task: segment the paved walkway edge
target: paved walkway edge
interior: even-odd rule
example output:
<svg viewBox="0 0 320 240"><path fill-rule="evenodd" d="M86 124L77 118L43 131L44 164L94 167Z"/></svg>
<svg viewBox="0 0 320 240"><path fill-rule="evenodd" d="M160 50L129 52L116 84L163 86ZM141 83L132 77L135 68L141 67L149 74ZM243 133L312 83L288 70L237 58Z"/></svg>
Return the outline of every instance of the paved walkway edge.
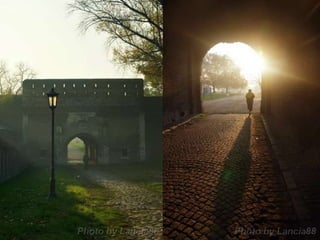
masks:
<svg viewBox="0 0 320 240"><path fill-rule="evenodd" d="M290 195L294 208L295 211L299 221L302 222L311 218L310 212L306 205L301 193L297 186L293 177L287 161L283 158L283 154L280 150L278 145L271 131L268 123L265 117L261 114L261 118L263 122L265 130L270 141L273 152L278 163L285 183L288 191Z"/></svg>
<svg viewBox="0 0 320 240"><path fill-rule="evenodd" d="M165 134L172 131L181 126L184 125L189 122L196 118L197 118L202 114L204 113L199 113L201 114L198 114L194 116L190 117L190 118L180 123L177 123L177 124L167 128L162 131L162 134ZM204 114L205 116L208 114Z"/></svg>

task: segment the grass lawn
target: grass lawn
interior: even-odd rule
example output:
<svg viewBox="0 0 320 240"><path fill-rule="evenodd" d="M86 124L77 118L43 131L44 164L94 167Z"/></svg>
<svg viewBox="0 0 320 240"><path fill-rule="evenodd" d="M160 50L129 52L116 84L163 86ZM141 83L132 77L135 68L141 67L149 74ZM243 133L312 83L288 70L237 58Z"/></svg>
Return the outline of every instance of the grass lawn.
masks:
<svg viewBox="0 0 320 240"><path fill-rule="evenodd" d="M61 240L88 239L122 239L117 237L110 238L105 235L102 237L97 234L93 236L80 234L77 233L85 226L87 230L100 229L106 231L109 229L120 229L123 227L130 227L127 222L125 213L115 209L110 208L107 203L113 196L112 192L82 178L77 178L77 172L70 168L62 167L58 167L56 171L56 186L57 198L53 199L47 199L49 187L49 173L48 169L40 168L30 169L21 175L9 181L0 184L0 239L17 240L44 240L42 239L50 240L57 239Z"/></svg>
<svg viewBox="0 0 320 240"><path fill-rule="evenodd" d="M211 93L211 94L203 96L202 97L202 101L214 100L216 99L223 98L235 95L236 95L238 94L234 94L218 93Z"/></svg>

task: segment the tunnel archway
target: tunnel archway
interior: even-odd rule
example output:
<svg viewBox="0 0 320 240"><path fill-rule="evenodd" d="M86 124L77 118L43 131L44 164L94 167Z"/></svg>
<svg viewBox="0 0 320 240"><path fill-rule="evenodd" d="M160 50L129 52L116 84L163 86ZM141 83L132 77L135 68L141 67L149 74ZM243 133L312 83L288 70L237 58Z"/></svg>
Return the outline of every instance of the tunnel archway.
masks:
<svg viewBox="0 0 320 240"><path fill-rule="evenodd" d="M164 125L169 126L185 120L197 114L202 112L200 82L201 63L204 56L212 46L220 42L244 42L256 49L260 49L267 54L268 59L275 60L272 64L283 73L294 73L298 75L300 60L298 56L302 51L296 46L302 46L312 33L300 25L304 24L301 20L313 5L303 4L299 6L291 6L289 2L284 3L280 6L278 2L272 1L267 4L263 1L255 1L251 0L239 2L214 2L207 0L201 2L193 1L184 5L174 0L166 3L164 18L166 23L164 44L165 48L164 71ZM264 74L263 79L268 79L262 85L261 113L270 113L274 104L281 95L280 89L285 88L288 83L294 88L294 84L299 82L292 83L288 76L284 74L280 76L278 73L268 73L268 76ZM290 11L285 15L282 10L290 7ZM270 89L274 89L275 91L270 96Z"/></svg>
<svg viewBox="0 0 320 240"><path fill-rule="evenodd" d="M201 61L208 50L217 43L223 41L231 42L238 41L245 42L267 54L268 58L273 60L271 68L275 70L263 75L261 111L266 118L271 130L286 148L287 159L285 169L294 169L296 175L306 176L319 170L313 166L319 163L319 142L320 130L318 122L320 111L320 97L319 93L320 89L319 53L320 47L320 12L319 1L261 1L257 0L233 1L217 1L205 0L201 1L191 0L186 5L182 0L165 1L164 13L165 31L164 45L165 49L164 70L164 127L166 128L188 119L202 112L200 97L200 81ZM306 181L302 186L303 190L309 187L306 183L311 184L309 189L314 188L314 181ZM320 218L318 213L315 218ZM195 147L193 153L197 153Z"/></svg>
<svg viewBox="0 0 320 240"><path fill-rule="evenodd" d="M83 163L83 160L86 153L86 149L85 151L86 146L84 142L84 141L77 137L75 137L68 143L67 148L67 155L68 163Z"/></svg>
<svg viewBox="0 0 320 240"><path fill-rule="evenodd" d="M213 46L207 51L202 60L200 75L201 106L203 112L211 114L218 113L247 113L248 111L246 107L245 96L246 92L250 89L255 95L253 112L260 112L261 92L261 87L262 73L265 68L266 62L262 55L262 51L259 52L246 43L240 42L219 42Z"/></svg>
<svg viewBox="0 0 320 240"><path fill-rule="evenodd" d="M83 133L79 133L74 135L67 140L65 144L66 153L67 159L67 163L70 164L84 164L86 158L87 163L90 165L94 165L98 163L98 148L97 144L95 140L91 135Z"/></svg>

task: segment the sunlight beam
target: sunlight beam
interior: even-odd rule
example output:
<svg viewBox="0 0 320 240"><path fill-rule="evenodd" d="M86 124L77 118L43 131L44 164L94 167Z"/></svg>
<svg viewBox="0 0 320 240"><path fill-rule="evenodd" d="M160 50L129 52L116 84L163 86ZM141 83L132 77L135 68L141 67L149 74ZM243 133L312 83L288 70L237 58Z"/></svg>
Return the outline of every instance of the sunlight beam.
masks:
<svg viewBox="0 0 320 240"><path fill-rule="evenodd" d="M256 90L260 91L260 87L259 83L261 78L262 72L266 70L266 61L261 50L258 54L258 52L248 45L240 42L235 42L233 43L218 43L208 51L209 54L212 53L219 55L225 55L229 57L233 60L235 64L239 66L241 70L241 73L248 82L248 88L252 88Z"/></svg>

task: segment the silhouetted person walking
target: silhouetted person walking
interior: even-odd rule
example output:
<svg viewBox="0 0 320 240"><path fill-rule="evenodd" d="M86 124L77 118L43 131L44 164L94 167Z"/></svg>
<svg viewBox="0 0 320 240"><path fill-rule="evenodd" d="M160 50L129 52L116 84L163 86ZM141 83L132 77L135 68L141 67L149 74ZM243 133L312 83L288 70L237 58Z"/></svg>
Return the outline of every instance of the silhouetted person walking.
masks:
<svg viewBox="0 0 320 240"><path fill-rule="evenodd" d="M255 96L251 89L249 89L246 95L246 96L247 107L249 111L249 115L250 117L251 113L253 106L253 100Z"/></svg>

